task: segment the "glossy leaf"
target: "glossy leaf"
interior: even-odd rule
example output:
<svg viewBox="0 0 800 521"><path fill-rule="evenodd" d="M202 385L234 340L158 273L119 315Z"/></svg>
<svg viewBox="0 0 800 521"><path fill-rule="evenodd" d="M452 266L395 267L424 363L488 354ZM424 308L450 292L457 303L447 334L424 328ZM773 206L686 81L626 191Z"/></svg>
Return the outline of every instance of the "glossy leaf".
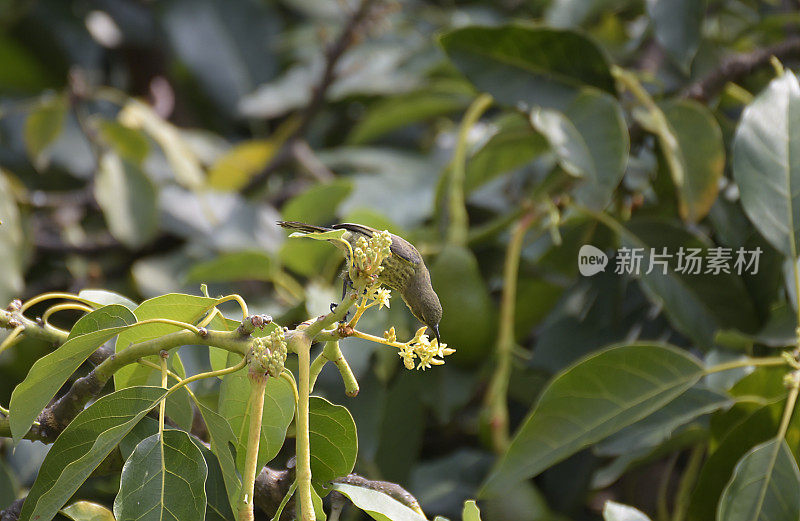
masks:
<svg viewBox="0 0 800 521"><path fill-rule="evenodd" d="M800 518L800 471L788 446L784 439L773 439L754 448L743 457L736 466L731 480L726 487L722 495L717 512L717 521L786 520Z"/></svg>
<svg viewBox="0 0 800 521"><path fill-rule="evenodd" d="M379 491L353 485L341 483L335 483L331 485L332 489L344 495L353 502L354 505L366 513L373 519L380 521L422 521L426 518L390 496Z"/></svg>
<svg viewBox="0 0 800 521"><path fill-rule="evenodd" d="M34 163L40 164L41 153L61 135L66 118L68 106L66 98L61 95L44 100L33 109L25 123L24 138L27 151Z"/></svg>
<svg viewBox="0 0 800 521"><path fill-rule="evenodd" d="M91 289L84 289L79 292L78 296L84 299L94 302L98 307L113 304L118 304L123 306L132 311L137 307L137 304L128 298L118 293L109 290Z"/></svg>
<svg viewBox="0 0 800 521"><path fill-rule="evenodd" d="M586 89L582 91L563 113L550 109L534 109L531 114L531 123L549 142L563 169L583 181L575 191L575 196L578 202L593 209L601 210L607 206L625 171L629 147L629 140L627 128L621 108L613 97L600 91Z"/></svg>
<svg viewBox="0 0 800 521"><path fill-rule="evenodd" d="M261 434L257 464L259 469L276 456L283 445L287 429L294 416L295 401L293 391L290 384L282 378L271 378L267 381L263 410ZM219 399L218 413L227 420L235 436L236 464L240 474L244 471L248 432L250 421L250 381L245 369L223 376ZM227 365L235 365L241 357L230 353Z"/></svg>
<svg viewBox="0 0 800 521"><path fill-rule="evenodd" d="M223 416L199 403L198 406L208 429L212 450L217 459L220 470L224 481L230 508L235 510L241 488L241 480L237 472L235 455L231 450L237 446L237 441L229 423Z"/></svg>
<svg viewBox="0 0 800 521"><path fill-rule="evenodd" d="M153 387L135 387L121 390L102 397L83 411L70 423L53 444L44 460L35 482L31 488L19 517L20 521L49 521L122 439L166 394L166 389Z"/></svg>
<svg viewBox="0 0 800 521"><path fill-rule="evenodd" d="M120 483L120 489L114 501L114 515L117 521L160 521L166 518L178 521L186 521L204 519L206 507L205 483L207 475L207 467L202 454L186 432L172 429L163 431L163 437L157 433L141 441L123 466Z"/></svg>
<svg viewBox="0 0 800 521"><path fill-rule="evenodd" d="M736 131L733 148L733 175L739 187L743 208L758 231L777 249L790 258L797 258L800 236L800 180L800 139L796 138L800 130L800 88L797 77L790 71L773 80L745 109Z"/></svg>
<svg viewBox="0 0 800 521"><path fill-rule="evenodd" d="M727 432L720 434L713 451L704 463L691 496L687 516L688 521L706 521L714 518L717 507L726 482L731 476L738 460L754 446L774 437L777 430L783 404L778 404L744 408L739 403L726 414L731 416L731 425L727 426ZM712 432L716 429L712 420Z"/></svg>
<svg viewBox="0 0 800 521"><path fill-rule="evenodd" d="M349 411L345 407L333 404L325 399L317 397L311 397L309 405L309 434L311 450L311 462L312 478L316 483L325 485L335 478L349 474L353 470L358 452L358 442L355 423Z"/></svg>
<svg viewBox="0 0 800 521"><path fill-rule="evenodd" d="M731 399L726 395L702 387L698 386L692 388L657 411L643 419L629 426L599 443L595 448L595 452L603 456L616 455L621 455L644 448L656 446L670 437L670 435L682 426L694 420L701 415L710 413L732 404Z"/></svg>
<svg viewBox="0 0 800 521"><path fill-rule="evenodd" d="M88 501L78 501L61 510L61 513L74 521L115 521L113 513L104 506L99 504Z"/></svg>
<svg viewBox="0 0 800 521"><path fill-rule="evenodd" d="M172 293L152 298L141 303L133 312L140 321L156 318L168 319L190 323L196 322L216 304L216 300L211 298L182 294ZM139 326L119 336L116 342L116 352L120 351L132 344L149 340L182 330L179 326L161 323L152 323ZM119 389L133 385L140 385L146 383L148 376L155 370L148 367L136 365L128 365L117 371L114 376L115 386ZM155 355L147 358L156 363L159 359ZM175 352L171 352L170 357L178 356Z"/></svg>
<svg viewBox="0 0 800 521"><path fill-rule="evenodd" d="M537 404L515 435L508 450L488 478L483 491L483 495L495 495L516 482L538 474L553 464L641 419L659 409L691 387L703 375L703 368L698 360L678 348L651 344L635 344L609 348L584 358L555 377L542 393Z"/></svg>
<svg viewBox="0 0 800 521"><path fill-rule="evenodd" d="M194 437L190 437L191 440L200 451L205 461L208 471L208 473L205 484L205 490L207 502L206 511L206 521L233 521L235 518L232 508L232 504L227 494L226 479L218 458L214 452L206 447L200 440Z"/></svg>
<svg viewBox="0 0 800 521"><path fill-rule="evenodd" d="M706 7L706 0L646 0L647 12L655 28L655 37L661 45L675 60L684 71L688 71L700 43L703 18Z"/></svg>
<svg viewBox="0 0 800 521"><path fill-rule="evenodd" d="M36 418L68 379L92 353L104 343L136 322L136 318L130 310L122 305L112 304L91 312L80 319L75 325L66 342L58 348L35 362L26 377L14 390L11 397L9 422L14 442L18 443L29 429Z"/></svg>
<svg viewBox="0 0 800 521"><path fill-rule="evenodd" d="M102 156L98 173L95 180L94 195L104 214L109 230L115 238L130 248L140 247L154 237L158 229L159 216L157 198L157 188L147 175L136 165L123 159L110 151Z"/></svg>
<svg viewBox="0 0 800 521"><path fill-rule="evenodd" d="M533 106L563 109L571 103L582 86L588 85L611 93L615 92L614 83L609 71L608 61L603 52L584 36L574 31L521 25L507 25L498 27L486 27L474 26L457 29L443 35L440 42L448 56L467 78L471 80L479 90L488 92L501 103L516 106L521 102Z"/></svg>

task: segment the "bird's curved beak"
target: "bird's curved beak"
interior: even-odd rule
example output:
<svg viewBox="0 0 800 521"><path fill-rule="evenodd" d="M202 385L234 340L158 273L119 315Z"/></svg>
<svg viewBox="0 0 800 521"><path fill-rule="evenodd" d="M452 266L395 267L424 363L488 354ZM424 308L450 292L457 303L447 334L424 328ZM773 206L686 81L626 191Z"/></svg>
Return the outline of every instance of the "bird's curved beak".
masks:
<svg viewBox="0 0 800 521"><path fill-rule="evenodd" d="M429 326L433 332L435 339L436 339L438 344L441 344L438 324L431 326Z"/></svg>

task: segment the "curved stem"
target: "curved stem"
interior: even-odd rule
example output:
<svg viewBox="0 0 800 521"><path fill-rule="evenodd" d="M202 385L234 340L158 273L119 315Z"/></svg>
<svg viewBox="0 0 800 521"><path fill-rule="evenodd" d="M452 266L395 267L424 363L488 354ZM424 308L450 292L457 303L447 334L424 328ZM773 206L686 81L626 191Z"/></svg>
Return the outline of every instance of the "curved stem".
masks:
<svg viewBox="0 0 800 521"><path fill-rule="evenodd" d="M173 325L190 331L195 334L200 335L200 329L195 325L180 321L168 319L158 318L153 318L140 321L138 321L129 327L133 327L146 324L155 323L160 323L164 324Z"/></svg>
<svg viewBox="0 0 800 521"><path fill-rule="evenodd" d="M264 397L268 375L261 373L251 373L249 375L251 387L249 403L250 403L250 419L244 472L238 510L238 521L253 521L254 517L253 506L253 498L255 479L258 471L257 463L262 423Z"/></svg>
<svg viewBox="0 0 800 521"><path fill-rule="evenodd" d="M217 300L217 306L223 303L231 301L236 301L239 305L241 309L242 313L242 320L245 320L249 315L248 307L244 299L240 295L236 294L233 294L222 297Z"/></svg>
<svg viewBox="0 0 800 521"><path fill-rule="evenodd" d="M501 454L505 451L509 443L509 418L507 404L507 393L512 367L512 355L515 343L514 326L517 282L521 252L526 233L535 220L535 213L529 212L520 219L515 228L507 248L504 270L504 279L500 313L500 322L496 348L497 364L490 382L483 406L489 419L489 426L493 448L496 453Z"/></svg>
<svg viewBox="0 0 800 521"><path fill-rule="evenodd" d="M68 334L68 332L56 327L49 323L49 318L54 314L58 312L68 310L81 311L87 313L91 313L94 309L86 305L74 303L65 303L52 306L45 311L41 317L45 326L62 331L66 334Z"/></svg>
<svg viewBox="0 0 800 521"><path fill-rule="evenodd" d="M289 370L284 368L280 375L281 378L289 382L293 392L296 406L299 401L299 394L296 382L293 375Z"/></svg>
<svg viewBox="0 0 800 521"><path fill-rule="evenodd" d="M786 359L782 357L765 357L761 358L746 358L718 364L705 369L705 374L711 374L727 370L754 366L778 366L787 364Z"/></svg>
<svg viewBox="0 0 800 521"><path fill-rule="evenodd" d="M34 297L23 303L20 309L21 314L36 304L47 300L58 299L64 299L79 302L90 306L92 305L96 305L96 303L78 296L75 294L63 292L52 292L46 293Z"/></svg>
<svg viewBox="0 0 800 521"><path fill-rule="evenodd" d="M215 377L220 377L235 372L244 368L247 364L247 359L243 358L239 363L234 366L229 367L219 370L200 373L187 378L183 379L168 390L168 395L172 394L180 388L185 386L197 380Z"/></svg>
<svg viewBox="0 0 800 521"><path fill-rule="evenodd" d="M17 326L0 344L0 354L15 344L21 333L24 332L25 328L24 326Z"/></svg>
<svg viewBox="0 0 800 521"><path fill-rule="evenodd" d="M468 108L459 128L458 138L450 171L448 193L449 221L447 239L448 243L465 246L467 242L469 229L467 211L466 211L464 186L469 132L492 103L494 99L488 94L484 93L477 97Z"/></svg>
<svg viewBox="0 0 800 521"><path fill-rule="evenodd" d="M683 521L688 510L690 497L700 471L706 449L705 443L700 443L691 449L688 461L678 488L673 515L673 521Z"/></svg>

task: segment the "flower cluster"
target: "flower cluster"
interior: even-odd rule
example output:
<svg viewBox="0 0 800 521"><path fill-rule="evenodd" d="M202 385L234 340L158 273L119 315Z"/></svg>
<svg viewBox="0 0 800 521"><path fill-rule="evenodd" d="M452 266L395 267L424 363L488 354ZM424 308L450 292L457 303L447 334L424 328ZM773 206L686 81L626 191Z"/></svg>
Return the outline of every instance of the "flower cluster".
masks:
<svg viewBox="0 0 800 521"><path fill-rule="evenodd" d="M369 239L363 236L359 237L353 249L353 253L349 269L349 275L351 280L358 284L359 282L365 287L369 287L376 283L378 277L383 270L382 264L383 260L392 255L391 250L392 241L391 234L387 231L374 233Z"/></svg>
<svg viewBox="0 0 800 521"><path fill-rule="evenodd" d="M445 362L443 358L455 352L455 349L448 348L446 344L439 344L435 338L432 342L425 332L427 328L424 326L417 330L417 331L412 339L404 343L398 343L394 326L384 333L384 339L389 343L399 348L398 354L403 360L404 366L410 370L415 368L424 370L434 365L443 365ZM417 359L415 366L415 359Z"/></svg>
<svg viewBox="0 0 800 521"><path fill-rule="evenodd" d="M283 370L285 361L287 356L287 344L285 339L284 330L281 328L277 328L265 337L259 337L253 338L251 357L250 365L253 370L257 372L265 372L274 377L279 376Z"/></svg>

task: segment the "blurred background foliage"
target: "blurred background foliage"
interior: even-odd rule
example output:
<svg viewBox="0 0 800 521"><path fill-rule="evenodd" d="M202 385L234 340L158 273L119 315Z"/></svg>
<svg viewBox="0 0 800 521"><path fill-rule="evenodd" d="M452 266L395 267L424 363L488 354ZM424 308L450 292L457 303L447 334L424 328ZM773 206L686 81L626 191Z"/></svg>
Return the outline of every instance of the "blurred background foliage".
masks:
<svg viewBox="0 0 800 521"><path fill-rule="evenodd" d="M137 300L174 291L197 293L202 282L215 294L241 292L254 313L268 313L284 325L326 312L339 295L340 254L325 243L287 240L276 219L323 224L350 220L389 230L413 241L424 254L443 305L442 339L459 352L428 373L404 371L395 353L355 339L342 345L362 388L358 398L346 398L334 369L323 371L317 392L351 409L359 429L359 474L400 483L417 496L426 512L458 518L464 499L473 497L495 461L491 409L484 405L499 342L510 344L512 363L507 376L511 432L521 422L548 378L578 358L612 343L646 340L669 341L713 361L793 342L795 324L784 292L784 257L757 233L744 215L726 158L741 111L775 74L760 49L779 55L788 68L800 54L795 40L800 18L795 2L778 0L505 0L494 2L304 0L1 0L0 22L0 303L52 290L110 289ZM725 392L736 379L714 377L670 414L579 453L497 499L481 503L485 520L598 519L606 498L628 503L656 516L659 485L671 496L679 487L674 469L698 464L693 449L701 439L715 447L734 421ZM586 242L608 250L621 245L762 247L759 275L629 277L607 271L589 279L577 274L576 251ZM0 508L31 483L44 451L42 444L23 444L0 463ZM48 347L28 339L0 356L0 402L7 404L11 391ZM523 233L511 331L498 333L507 247L520 218L531 220ZM715 505L727 472L751 443L744 442L701 468L698 487ZM361 324L378 335L392 324L405 339L419 326L397 298L389 312L369 314ZM753 67L714 83L724 59L731 56L752 58ZM466 110L482 91L495 99L472 125L459 129ZM116 484L95 480L86 485L88 495L107 502ZM747 441L763 441L765 423L752 421ZM706 520L702 496L691 502L690 518ZM209 361L189 354L183 359L203 368ZM591 213L606 209L611 225ZM200 389L212 400L218 388ZM588 211L568 211L574 201Z"/></svg>

